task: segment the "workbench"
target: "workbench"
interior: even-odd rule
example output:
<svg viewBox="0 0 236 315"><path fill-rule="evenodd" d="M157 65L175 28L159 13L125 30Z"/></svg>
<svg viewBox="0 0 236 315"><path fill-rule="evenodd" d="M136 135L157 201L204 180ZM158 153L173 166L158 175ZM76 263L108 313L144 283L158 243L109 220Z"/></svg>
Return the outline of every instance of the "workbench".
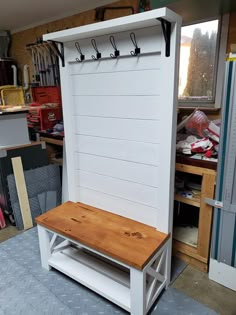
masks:
<svg viewBox="0 0 236 315"><path fill-rule="evenodd" d="M28 131L27 122L26 116L28 111L26 110L13 109L9 111L2 109L0 109L0 148L3 148L13 146L28 144L30 143Z"/></svg>

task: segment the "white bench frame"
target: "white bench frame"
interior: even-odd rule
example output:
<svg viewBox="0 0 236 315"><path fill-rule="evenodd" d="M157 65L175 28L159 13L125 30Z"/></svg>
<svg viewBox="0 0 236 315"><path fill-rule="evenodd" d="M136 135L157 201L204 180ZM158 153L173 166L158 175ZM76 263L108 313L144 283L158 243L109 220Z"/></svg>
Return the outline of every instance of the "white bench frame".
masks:
<svg viewBox="0 0 236 315"><path fill-rule="evenodd" d="M161 292L169 283L169 266L166 259L168 251L170 247L170 238L151 259L142 270L138 270L119 261L101 253L78 242L38 225L38 232L42 267L49 271L52 267L63 273L121 307L133 315L144 315L149 311L158 296ZM59 236L64 239L59 244L54 245Z"/></svg>

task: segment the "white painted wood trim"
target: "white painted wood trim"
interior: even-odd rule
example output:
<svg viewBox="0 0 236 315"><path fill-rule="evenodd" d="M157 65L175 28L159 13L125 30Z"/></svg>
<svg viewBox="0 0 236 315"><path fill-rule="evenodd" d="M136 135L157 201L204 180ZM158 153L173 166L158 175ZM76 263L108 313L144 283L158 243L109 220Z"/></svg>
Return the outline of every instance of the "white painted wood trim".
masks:
<svg viewBox="0 0 236 315"><path fill-rule="evenodd" d="M131 288L130 292L131 300L131 314L138 315L142 315L146 314L146 274L141 271L131 268L130 273L130 280Z"/></svg>
<svg viewBox="0 0 236 315"><path fill-rule="evenodd" d="M61 42L67 42L75 40L98 36L111 33L120 32L158 25L161 23L155 19L160 18L164 18L170 22L177 22L181 23L181 18L176 14L172 11L166 8L162 8L160 9L152 10L146 12L128 16L101 22L88 25L58 32L47 34L43 36L43 40L55 40Z"/></svg>
<svg viewBox="0 0 236 315"><path fill-rule="evenodd" d="M230 266L223 263L217 261L217 260L210 258L209 275L209 279L214 281L232 290L236 291L236 268Z"/></svg>
<svg viewBox="0 0 236 315"><path fill-rule="evenodd" d="M50 242L50 240L49 235L47 230L41 226L37 225L38 231L39 243L41 259L41 264L44 269L49 270L51 269L50 264L49 266L48 261L51 255Z"/></svg>

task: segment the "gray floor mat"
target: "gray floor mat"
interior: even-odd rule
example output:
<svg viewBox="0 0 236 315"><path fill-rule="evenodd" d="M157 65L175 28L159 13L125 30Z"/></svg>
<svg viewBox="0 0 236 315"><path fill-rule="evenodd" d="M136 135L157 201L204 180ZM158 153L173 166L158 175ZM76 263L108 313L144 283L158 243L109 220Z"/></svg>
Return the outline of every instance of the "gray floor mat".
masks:
<svg viewBox="0 0 236 315"><path fill-rule="evenodd" d="M128 313L90 290L55 270L48 272L41 268L38 242L37 229L33 228L5 242L0 244L0 255L1 259L0 270L1 279L0 284L0 315L15 315L26 314L39 315L37 314L64 315L94 315L101 314L105 315L122 314L128 314ZM208 308L175 289L171 288L164 292L150 314L155 315L216 315L217 313Z"/></svg>
<svg viewBox="0 0 236 315"><path fill-rule="evenodd" d="M61 183L59 165L49 165L42 167L26 171L24 171L25 180L27 189L31 212L33 221L38 216L44 212L56 206L61 204ZM7 178L8 185L11 203L16 224L16 226L19 230L23 229L23 223L17 192L14 175L8 175ZM45 204L42 200L42 195L45 194Z"/></svg>

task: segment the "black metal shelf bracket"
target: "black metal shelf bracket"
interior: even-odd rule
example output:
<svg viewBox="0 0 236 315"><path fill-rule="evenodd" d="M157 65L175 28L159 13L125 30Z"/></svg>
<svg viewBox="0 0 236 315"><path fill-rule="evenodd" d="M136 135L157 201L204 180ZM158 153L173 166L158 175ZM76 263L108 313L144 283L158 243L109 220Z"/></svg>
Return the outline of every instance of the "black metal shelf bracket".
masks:
<svg viewBox="0 0 236 315"><path fill-rule="evenodd" d="M51 40L50 41L52 44L57 53L58 57L61 59L62 67L65 67L64 49L64 44L61 42L59 42ZM59 51L58 44L60 45L60 49Z"/></svg>
<svg viewBox="0 0 236 315"><path fill-rule="evenodd" d="M157 18L161 23L163 33L166 44L166 49L165 56L168 57L170 56L170 50L171 34L171 22L168 21L162 18Z"/></svg>

